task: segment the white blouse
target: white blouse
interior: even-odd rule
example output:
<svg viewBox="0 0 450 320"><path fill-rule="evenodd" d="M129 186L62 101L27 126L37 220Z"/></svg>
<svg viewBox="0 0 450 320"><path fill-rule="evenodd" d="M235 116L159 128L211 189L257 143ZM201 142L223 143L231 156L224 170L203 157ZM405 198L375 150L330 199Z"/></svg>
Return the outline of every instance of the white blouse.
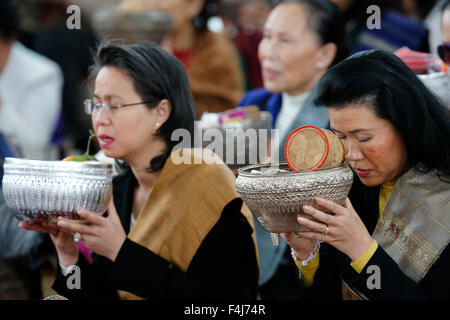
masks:
<svg viewBox="0 0 450 320"><path fill-rule="evenodd" d="M295 118L302 108L305 101L309 97L310 92L306 92L295 96L291 96L286 93L282 93L282 101L281 110L278 116L275 124L275 128L279 130L279 136L281 140L290 132L286 132L288 131Z"/></svg>

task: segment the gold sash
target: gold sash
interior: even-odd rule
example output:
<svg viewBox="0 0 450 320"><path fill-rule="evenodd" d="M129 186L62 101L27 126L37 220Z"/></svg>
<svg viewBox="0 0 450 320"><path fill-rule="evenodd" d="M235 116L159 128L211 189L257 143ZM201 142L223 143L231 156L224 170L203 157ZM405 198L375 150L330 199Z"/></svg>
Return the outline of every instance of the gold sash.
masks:
<svg viewBox="0 0 450 320"><path fill-rule="evenodd" d="M423 278L448 244L450 240L450 184L443 181L433 172L423 173L413 167L397 181L383 211L372 236L385 251L398 265L405 274L417 283ZM351 289L343 280L343 297L348 298L362 299L367 298Z"/></svg>
<svg viewBox="0 0 450 320"><path fill-rule="evenodd" d="M234 199L239 197L235 190L235 177L231 170L224 164L220 158L208 149L181 149L173 152L167 161L151 193L139 215L134 226L128 235L128 238L144 246L165 259L184 272L188 269L190 262L208 233L218 221L225 206ZM142 298L125 291L118 291L120 299L142 299ZM253 220L250 212L244 204L241 210L250 225L254 229ZM201 158L202 153L217 164L208 164ZM190 159L190 164L177 164L179 158ZM253 240L257 251L255 231L252 233ZM232 236L232 229L229 234Z"/></svg>
<svg viewBox="0 0 450 320"><path fill-rule="evenodd" d="M365 295L356 289L349 286L341 277L342 287L342 291L341 289L342 295L342 300L369 300Z"/></svg>

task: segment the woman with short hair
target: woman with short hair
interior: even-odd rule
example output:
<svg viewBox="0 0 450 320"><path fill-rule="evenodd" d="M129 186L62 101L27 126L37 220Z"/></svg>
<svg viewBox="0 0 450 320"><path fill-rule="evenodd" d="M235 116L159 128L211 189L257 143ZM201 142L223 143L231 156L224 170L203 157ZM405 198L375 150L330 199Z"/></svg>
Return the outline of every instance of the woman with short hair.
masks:
<svg viewBox="0 0 450 320"><path fill-rule="evenodd" d="M205 164L205 150L187 148L178 150L171 134L176 130L183 130L193 137L194 105L185 71L177 59L158 47L142 43L129 45L104 44L98 49L94 71L95 79L95 91L92 99L85 101L85 111L92 116L92 124L100 146L107 157L124 160L126 167L113 181L113 197L106 216L100 216L92 212L82 210L78 213L86 223L60 218L57 223L21 223L22 228L49 233L55 245L59 262L57 275L53 288L68 299L110 299L169 298L209 299L226 298L255 299L258 271L251 215L242 208L242 202L234 188L235 177L230 169L214 154L209 155L214 160ZM80 267L81 289L72 291L67 285L71 265ZM91 266L81 254L75 242L81 238L85 246L95 253Z"/></svg>

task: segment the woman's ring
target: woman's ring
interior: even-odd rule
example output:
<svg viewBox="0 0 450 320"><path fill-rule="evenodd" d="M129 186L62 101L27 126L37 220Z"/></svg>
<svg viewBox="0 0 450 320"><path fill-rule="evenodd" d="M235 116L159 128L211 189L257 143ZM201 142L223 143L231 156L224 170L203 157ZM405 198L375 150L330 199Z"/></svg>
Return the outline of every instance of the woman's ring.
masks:
<svg viewBox="0 0 450 320"><path fill-rule="evenodd" d="M323 233L323 235L328 235L328 226L326 226L326 229Z"/></svg>
<svg viewBox="0 0 450 320"><path fill-rule="evenodd" d="M74 237L74 242L79 242L81 239L81 234L78 232L74 234L73 239Z"/></svg>

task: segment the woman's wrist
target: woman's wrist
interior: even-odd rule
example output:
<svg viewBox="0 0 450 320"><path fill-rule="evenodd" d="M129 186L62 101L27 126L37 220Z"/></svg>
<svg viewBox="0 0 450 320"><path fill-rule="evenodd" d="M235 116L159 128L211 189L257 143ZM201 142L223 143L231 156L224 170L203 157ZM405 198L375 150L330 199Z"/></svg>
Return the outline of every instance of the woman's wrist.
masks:
<svg viewBox="0 0 450 320"><path fill-rule="evenodd" d="M79 251L76 251L78 252L74 255L70 255L62 254L58 253L58 259L60 264L66 268L71 267L69 266L74 265L77 263L79 256Z"/></svg>
<svg viewBox="0 0 450 320"><path fill-rule="evenodd" d="M306 260L313 254L314 248L310 251L298 251L294 249L291 250L292 254L294 254L296 258L300 261L302 261Z"/></svg>
<svg viewBox="0 0 450 320"><path fill-rule="evenodd" d="M373 240L370 246L358 259L351 262L351 264L350 264L353 268L358 274L362 272L362 271L374 254L378 247L378 244L376 240Z"/></svg>
<svg viewBox="0 0 450 320"><path fill-rule="evenodd" d="M123 237L121 237L120 240L118 240L117 244L112 247L110 251L107 255L107 258L111 260L114 263L127 237L125 236Z"/></svg>
<svg viewBox="0 0 450 320"><path fill-rule="evenodd" d="M369 237L367 237L360 241L358 241L358 245L354 246L351 251L347 254L351 260L353 262L359 259L370 247L374 239L369 235Z"/></svg>

